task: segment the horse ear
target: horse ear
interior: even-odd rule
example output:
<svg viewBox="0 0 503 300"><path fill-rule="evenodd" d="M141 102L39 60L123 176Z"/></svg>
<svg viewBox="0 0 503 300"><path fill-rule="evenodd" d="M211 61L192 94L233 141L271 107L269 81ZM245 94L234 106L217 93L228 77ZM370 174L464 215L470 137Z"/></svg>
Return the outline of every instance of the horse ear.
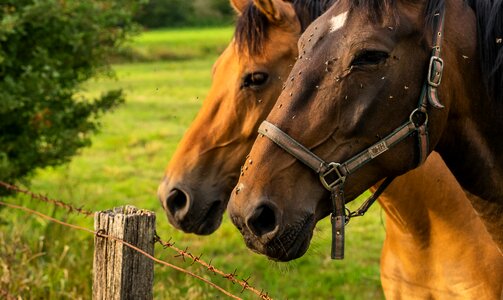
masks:
<svg viewBox="0 0 503 300"><path fill-rule="evenodd" d="M283 16L283 11L285 2L289 3L292 1L282 0L253 0L254 5L272 22L278 22L282 20Z"/></svg>
<svg viewBox="0 0 503 300"><path fill-rule="evenodd" d="M251 0L230 0L230 3L238 15L241 15L244 11L247 5L249 5L250 1Z"/></svg>

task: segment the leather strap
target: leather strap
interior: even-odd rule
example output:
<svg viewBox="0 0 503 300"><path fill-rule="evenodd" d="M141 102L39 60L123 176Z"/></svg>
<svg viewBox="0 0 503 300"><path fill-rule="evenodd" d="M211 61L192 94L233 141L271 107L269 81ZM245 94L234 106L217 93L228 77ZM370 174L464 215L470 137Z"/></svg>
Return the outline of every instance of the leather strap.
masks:
<svg viewBox="0 0 503 300"><path fill-rule="evenodd" d="M332 231L332 240L331 259L343 259L344 257L345 228L346 221L345 210L345 203L343 191L342 187L343 186L339 185L332 190L331 191L331 197L332 203L334 210L331 215Z"/></svg>
<svg viewBox="0 0 503 300"><path fill-rule="evenodd" d="M416 123L417 129L418 127L417 133L419 150L418 161L418 166L422 165L425 161L429 152L429 146L428 123L427 106L429 101L427 95L428 91L427 84L424 84L421 93L420 99L418 105L418 111L424 114L425 119L422 125ZM412 121L416 122L420 122L420 120L416 120L412 119Z"/></svg>
<svg viewBox="0 0 503 300"><path fill-rule="evenodd" d="M386 137L381 140L370 147L364 150L358 154L341 164L343 171L346 176L354 172L361 167L383 153L389 150L389 148L395 145L413 133L417 131L418 128L415 126L413 122L409 120Z"/></svg>
<svg viewBox="0 0 503 300"><path fill-rule="evenodd" d="M259 133L266 136L283 149L312 169L318 174L325 176L334 169L340 173L339 177L345 177L351 174L364 165L388 150L402 140L418 130L419 126L416 125L413 120L413 114L422 112L415 110L411 115L408 122L399 127L390 134L378 142L343 163L339 164L328 163L277 127L273 124L267 121L262 122L258 130ZM333 184L327 182L328 186L323 185L330 190Z"/></svg>
<svg viewBox="0 0 503 300"><path fill-rule="evenodd" d="M350 218L356 217L363 216L371 206L392 182L396 177L392 176L394 177L387 177L383 182L372 195L368 198L366 200L358 209L354 211L349 213L347 217L347 222L349 222Z"/></svg>
<svg viewBox="0 0 503 300"><path fill-rule="evenodd" d="M444 62L440 57L443 31L445 18L445 9L442 9L442 11L435 14L434 23L435 33L434 31L432 42L433 46L432 48L432 52L429 64L427 79L427 94L429 103L435 108L440 109L444 108L444 107L439 100L438 93L438 86L440 85L443 73L444 66Z"/></svg>
<svg viewBox="0 0 503 300"><path fill-rule="evenodd" d="M263 135L266 136L287 152L302 162L316 172L317 174L326 172L328 167L327 163L297 141L292 138L287 134L271 123L267 121L263 121L259 127L258 132Z"/></svg>

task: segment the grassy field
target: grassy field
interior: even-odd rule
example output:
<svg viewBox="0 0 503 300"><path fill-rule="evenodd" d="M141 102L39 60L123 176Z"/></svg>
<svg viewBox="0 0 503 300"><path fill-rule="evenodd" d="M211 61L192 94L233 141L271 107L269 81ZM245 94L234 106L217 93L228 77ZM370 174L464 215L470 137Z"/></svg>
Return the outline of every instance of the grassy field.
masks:
<svg viewBox="0 0 503 300"><path fill-rule="evenodd" d="M227 27L223 28L203 28L196 31L192 29L162 30L152 31L138 36L132 41L130 50L125 52L124 55L134 61L180 60L204 57L214 57L215 53L221 53L228 43L233 31L233 27Z"/></svg>
<svg viewBox="0 0 503 300"><path fill-rule="evenodd" d="M101 210L127 204L156 211L158 220L157 231L165 239L172 237L179 248L188 247L193 254L204 253L203 259L213 259L213 264L227 273L237 268L239 277L245 278L251 275L251 284L266 291L275 299L383 299L379 278L379 258L385 231L379 206L373 207L365 218L354 220L347 228L346 260L342 261L330 261L330 227L327 219L319 223L309 252L302 258L287 264L274 263L246 249L238 231L225 216L222 227L213 235L204 237L183 234L169 225L156 197L156 189L164 170L180 139L194 117L210 85L211 65L232 36L232 27L219 29L147 32L133 41L133 47L147 53L175 53L177 60L154 61L146 63L122 64L114 66L117 79L101 78L86 85L84 92L95 96L105 89L121 87L127 92L127 104L102 119L102 131L93 138L93 144L66 166L38 171L30 187L34 191L93 210ZM93 237L87 234L73 231L28 215L4 208L0 213L0 298L5 298L7 294L28 299L91 299ZM220 292L178 272L164 267L156 266L154 293L156 299L226 299ZM212 275L196 265L192 266L174 257L171 250L157 247L156 256L200 274L246 299L258 299L252 294L245 292L223 279ZM22 196L6 199L11 203L22 204L66 221L92 228L92 219L72 215ZM188 48L194 53L181 60Z"/></svg>

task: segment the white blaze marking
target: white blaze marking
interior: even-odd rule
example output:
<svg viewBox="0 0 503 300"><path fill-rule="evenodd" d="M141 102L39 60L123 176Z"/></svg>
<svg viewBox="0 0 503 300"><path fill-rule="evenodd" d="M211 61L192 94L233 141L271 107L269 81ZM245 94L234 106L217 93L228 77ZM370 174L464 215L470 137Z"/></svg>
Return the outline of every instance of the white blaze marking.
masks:
<svg viewBox="0 0 503 300"><path fill-rule="evenodd" d="M347 10L346 12L340 14L336 16L331 18L329 22L330 22L330 32L333 32L340 29L340 28L344 26L347 18L347 12L348 14Z"/></svg>

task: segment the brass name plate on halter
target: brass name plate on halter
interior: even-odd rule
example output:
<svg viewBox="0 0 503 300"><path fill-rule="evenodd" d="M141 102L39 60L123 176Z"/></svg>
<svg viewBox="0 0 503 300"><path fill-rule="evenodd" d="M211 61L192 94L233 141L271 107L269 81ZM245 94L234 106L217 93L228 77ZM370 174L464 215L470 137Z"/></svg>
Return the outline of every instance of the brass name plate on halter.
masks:
<svg viewBox="0 0 503 300"><path fill-rule="evenodd" d="M383 141L369 148L369 150L368 150L371 157L372 158L374 158L378 156L389 149L385 141Z"/></svg>

